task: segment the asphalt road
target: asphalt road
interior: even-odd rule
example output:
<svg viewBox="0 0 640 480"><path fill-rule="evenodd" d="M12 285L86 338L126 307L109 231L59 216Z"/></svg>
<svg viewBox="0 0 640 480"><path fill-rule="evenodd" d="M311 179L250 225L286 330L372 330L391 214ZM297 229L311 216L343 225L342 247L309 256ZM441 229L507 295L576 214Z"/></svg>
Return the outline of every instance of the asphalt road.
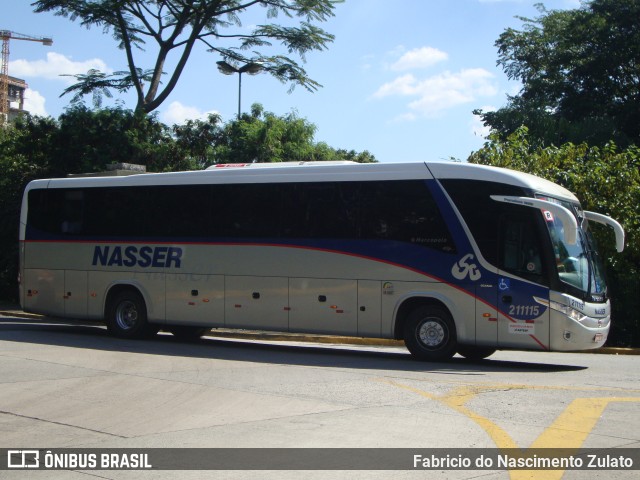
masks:
<svg viewBox="0 0 640 480"><path fill-rule="evenodd" d="M457 357L448 363L422 363L412 360L403 347L317 344L208 337L193 343L180 343L167 333L149 341L128 341L109 337L103 327L0 316L0 448L254 448L403 448L426 452L434 448L570 448L640 448L640 356L513 352L498 352L487 360L471 364ZM639 471L483 471L446 469L442 471L190 471L67 470L59 471L0 471L0 478L32 479L141 478L285 478L458 478L463 479L576 478L637 478Z"/></svg>

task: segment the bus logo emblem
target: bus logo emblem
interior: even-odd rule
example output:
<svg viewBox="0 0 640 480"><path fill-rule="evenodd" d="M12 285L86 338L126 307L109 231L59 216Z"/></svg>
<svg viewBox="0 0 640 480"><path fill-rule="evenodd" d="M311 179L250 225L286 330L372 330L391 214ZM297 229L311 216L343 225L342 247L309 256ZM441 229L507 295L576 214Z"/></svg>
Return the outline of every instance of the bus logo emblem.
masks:
<svg viewBox="0 0 640 480"><path fill-rule="evenodd" d="M465 279L468 276L471 281L476 281L481 278L481 274L476 264L474 263L470 263L468 262L474 259L474 255L470 254L467 254L458 262L453 265L451 272L454 278L461 280Z"/></svg>

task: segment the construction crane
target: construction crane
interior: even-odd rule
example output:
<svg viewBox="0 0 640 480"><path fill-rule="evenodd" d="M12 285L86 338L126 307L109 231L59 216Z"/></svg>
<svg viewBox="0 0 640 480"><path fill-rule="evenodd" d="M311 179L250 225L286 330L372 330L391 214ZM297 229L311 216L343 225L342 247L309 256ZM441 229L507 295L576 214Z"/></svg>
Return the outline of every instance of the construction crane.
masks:
<svg viewBox="0 0 640 480"><path fill-rule="evenodd" d="M48 37L38 37L19 33L7 30L0 30L0 37L2 40L2 63L0 77L0 124L7 122L10 107L9 94L9 78L8 74L9 52L10 39L39 42L46 46L51 46L53 42L52 38Z"/></svg>

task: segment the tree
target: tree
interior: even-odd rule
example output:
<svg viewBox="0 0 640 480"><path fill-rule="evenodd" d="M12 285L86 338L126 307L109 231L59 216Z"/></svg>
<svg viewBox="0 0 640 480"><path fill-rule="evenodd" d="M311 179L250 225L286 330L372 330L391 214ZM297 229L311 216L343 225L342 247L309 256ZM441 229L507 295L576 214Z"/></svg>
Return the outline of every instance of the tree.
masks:
<svg viewBox="0 0 640 480"><path fill-rule="evenodd" d="M94 94L94 103L99 106L101 95L111 96L110 90L122 92L134 89L137 97L136 110L148 113L158 108L174 89L196 43L200 42L232 64L260 63L264 70L283 82L291 82L291 86L299 85L311 91L320 87L296 61L285 55L272 54L272 42L278 42L291 54L297 54L304 62L307 52L325 50L334 37L313 23L326 21L332 16L335 5L343 0L103 0L99 1L81 0L38 0L33 3L36 13L49 12L76 20L86 27L97 26L112 34L126 55L128 69L110 74L91 69L87 74L75 75L78 82L65 90L63 94L73 93L75 102L90 93ZM282 16L301 19L298 26L284 26L271 23L257 26L248 32L242 30L240 16L254 7L263 7L268 18ZM148 48L150 44L155 46L155 62L151 68L142 67L138 54ZM177 55L177 61L169 74L166 83L160 84L168 64L170 54Z"/></svg>
<svg viewBox="0 0 640 480"><path fill-rule="evenodd" d="M53 176L64 176L70 173L85 173L105 170L106 166L113 163L130 163L146 165L149 171L162 171L176 169L167 158L173 141L170 130L153 115L146 115L141 112L118 108L111 108L92 110L81 104L68 109L59 116L54 148L51 154L55 160L50 173Z"/></svg>
<svg viewBox="0 0 640 480"><path fill-rule="evenodd" d="M366 163L376 161L374 156L366 151L361 153L333 148L323 142L317 143L313 141L316 130L316 126L294 112L281 116L265 111L262 105L253 103L250 114L243 114L240 119L233 120L224 125L219 133L210 158L212 163L238 163L302 161L350 160Z"/></svg>
<svg viewBox="0 0 640 480"><path fill-rule="evenodd" d="M640 2L636 0L593 0L574 10L548 11L538 4L541 15L534 19L519 17L523 22L523 30L506 29L495 42L498 49L498 63L510 79L522 81L522 88L518 95L508 97L508 105L494 112L475 111L487 126L498 132L503 140L522 125L527 125L532 141L538 141L545 145L582 142L602 146L612 140L622 147L632 144L640 144L640 24Z"/></svg>
<svg viewBox="0 0 640 480"><path fill-rule="evenodd" d="M178 125L174 125L171 129L175 142L175 146L178 156L183 156L185 164L181 170L196 170L203 169L211 164L214 153L215 145L221 141L223 133L221 117L217 114L209 114L206 120L187 120L184 124Z"/></svg>

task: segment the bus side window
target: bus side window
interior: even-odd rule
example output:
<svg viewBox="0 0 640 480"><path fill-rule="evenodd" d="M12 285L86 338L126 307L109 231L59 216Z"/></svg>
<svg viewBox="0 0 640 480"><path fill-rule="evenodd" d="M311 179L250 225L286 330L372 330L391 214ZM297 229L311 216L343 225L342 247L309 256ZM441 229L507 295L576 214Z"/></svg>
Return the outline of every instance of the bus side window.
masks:
<svg viewBox="0 0 640 480"><path fill-rule="evenodd" d="M283 218L282 235L287 238L357 238L358 220L358 184L353 182L312 182L284 185L283 188L285 213Z"/></svg>
<svg viewBox="0 0 640 480"><path fill-rule="evenodd" d="M424 247L448 253L456 253L455 245L435 201L428 190L424 181L387 181L362 183L362 216L361 237L372 240L391 240L410 243Z"/></svg>
<svg viewBox="0 0 640 480"><path fill-rule="evenodd" d="M62 218L60 229L61 233L68 235L77 235L83 233L84 203L84 195L82 191L78 190L69 190L64 193L64 200Z"/></svg>
<svg viewBox="0 0 640 480"><path fill-rule="evenodd" d="M60 190L42 189L29 190L28 203L29 207L27 224L32 232L39 232L36 234L59 234L63 223L62 214L64 200Z"/></svg>
<svg viewBox="0 0 640 480"><path fill-rule="evenodd" d="M540 237L536 221L529 212L520 212L516 214L507 214L503 215L500 222L499 243L499 268L510 273L540 283L544 283L543 266L541 255L542 249Z"/></svg>

